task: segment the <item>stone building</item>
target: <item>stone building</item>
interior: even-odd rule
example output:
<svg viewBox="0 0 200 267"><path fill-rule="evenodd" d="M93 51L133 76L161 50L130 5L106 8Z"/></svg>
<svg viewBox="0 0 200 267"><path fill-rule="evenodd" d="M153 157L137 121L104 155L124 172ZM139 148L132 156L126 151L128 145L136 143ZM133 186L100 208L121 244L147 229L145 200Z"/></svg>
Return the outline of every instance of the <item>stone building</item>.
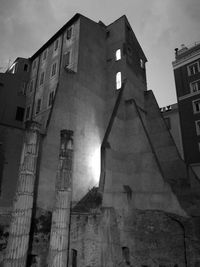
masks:
<svg viewBox="0 0 200 267"><path fill-rule="evenodd" d="M4 255L4 266L83 266L87 267L142 266L200 266L199 233L200 184L198 179L181 158L162 116L152 91L147 91L145 65L147 60L126 17L122 17L107 26L102 22L97 23L77 13L72 19L68 22L30 58L29 87L26 92L26 106L25 119L26 129L10 226L7 248L2 251Z"/></svg>
<svg viewBox="0 0 200 267"><path fill-rule="evenodd" d="M180 119L181 130L182 136L184 156L186 163L191 165L195 172L200 173L200 96L199 98L200 90L200 43L195 43L194 45L186 47L185 45L181 45L181 49L176 48L175 59L173 65L176 88Z"/></svg>

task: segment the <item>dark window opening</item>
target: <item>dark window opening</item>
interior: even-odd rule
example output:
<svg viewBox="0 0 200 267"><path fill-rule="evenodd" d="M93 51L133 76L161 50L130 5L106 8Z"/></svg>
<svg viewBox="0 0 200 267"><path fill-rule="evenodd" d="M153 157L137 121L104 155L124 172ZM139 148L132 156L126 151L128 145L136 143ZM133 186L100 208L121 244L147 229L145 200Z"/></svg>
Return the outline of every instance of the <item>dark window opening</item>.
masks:
<svg viewBox="0 0 200 267"><path fill-rule="evenodd" d="M49 95L49 99L48 106L51 106L53 104L54 96L54 91L52 91Z"/></svg>
<svg viewBox="0 0 200 267"><path fill-rule="evenodd" d="M77 250L73 249L72 250L72 267L77 267Z"/></svg>
<svg viewBox="0 0 200 267"><path fill-rule="evenodd" d="M21 107L17 107L16 115L15 120L22 121L23 121L24 115L24 113L25 109Z"/></svg>
<svg viewBox="0 0 200 267"><path fill-rule="evenodd" d="M24 64L24 71L27 72L28 70L28 64Z"/></svg>
<svg viewBox="0 0 200 267"><path fill-rule="evenodd" d="M42 72L40 76L40 83L38 84L42 85L44 82L44 72Z"/></svg>
<svg viewBox="0 0 200 267"><path fill-rule="evenodd" d="M122 247L122 252L123 258L127 265L130 265L130 255L129 248L127 247Z"/></svg>
<svg viewBox="0 0 200 267"><path fill-rule="evenodd" d="M197 62L194 63L188 66L188 72L189 76L193 75L199 72L199 63Z"/></svg>

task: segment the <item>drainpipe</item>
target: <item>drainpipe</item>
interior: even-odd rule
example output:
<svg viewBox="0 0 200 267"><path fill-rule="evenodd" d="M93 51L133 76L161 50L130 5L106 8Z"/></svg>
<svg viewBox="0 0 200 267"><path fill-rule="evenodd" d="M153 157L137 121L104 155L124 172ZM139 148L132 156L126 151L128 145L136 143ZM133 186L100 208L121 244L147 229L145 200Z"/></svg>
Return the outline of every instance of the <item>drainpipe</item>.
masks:
<svg viewBox="0 0 200 267"><path fill-rule="evenodd" d="M34 189L36 169L37 160L38 156L39 140L39 136L40 126L37 122L32 121L28 121L26 124L25 138L22 152L21 157L21 161L19 169L19 175L18 182L12 215L11 223L9 232L9 236L4 263L4 267L24 267L26 266L29 238L30 229L32 216L33 205Z"/></svg>
<svg viewBox="0 0 200 267"><path fill-rule="evenodd" d="M48 262L48 267L60 267L67 266L68 260L69 235L70 219L70 212L72 196L72 169L73 159L72 161L73 153L73 131L69 130L62 130L60 134L61 136L60 145L60 149L58 167L56 181L56 196L54 208L52 216L52 222L50 238L50 242Z"/></svg>

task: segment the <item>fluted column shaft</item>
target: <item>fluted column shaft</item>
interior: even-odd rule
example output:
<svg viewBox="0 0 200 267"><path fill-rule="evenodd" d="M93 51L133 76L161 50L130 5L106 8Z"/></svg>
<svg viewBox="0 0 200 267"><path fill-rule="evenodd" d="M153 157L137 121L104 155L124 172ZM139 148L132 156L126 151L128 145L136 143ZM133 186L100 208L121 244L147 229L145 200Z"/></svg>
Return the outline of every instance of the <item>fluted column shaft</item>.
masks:
<svg viewBox="0 0 200 267"><path fill-rule="evenodd" d="M4 267L25 267L26 265L29 237L31 221L33 204L33 198L35 178L37 158L38 157L39 137L39 123L30 121L32 122L27 122L24 142L21 156L21 160L19 170L18 185L17 183L16 195L14 201L12 216L9 233L9 236L4 263Z"/></svg>
<svg viewBox="0 0 200 267"><path fill-rule="evenodd" d="M70 213L70 208L72 196L72 168L73 146L73 132L69 130L62 130L61 133L59 160L56 181L56 197L55 204L52 216L52 222L50 240L48 264L49 267L66 267L68 254L67 252L68 248L69 233Z"/></svg>

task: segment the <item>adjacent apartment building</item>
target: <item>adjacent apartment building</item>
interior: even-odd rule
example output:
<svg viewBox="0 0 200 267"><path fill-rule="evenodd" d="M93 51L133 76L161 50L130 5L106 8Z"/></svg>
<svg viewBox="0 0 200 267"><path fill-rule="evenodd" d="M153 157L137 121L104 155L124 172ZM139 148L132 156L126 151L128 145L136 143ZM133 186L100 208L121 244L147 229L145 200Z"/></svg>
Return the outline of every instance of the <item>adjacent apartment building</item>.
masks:
<svg viewBox="0 0 200 267"><path fill-rule="evenodd" d="M200 106L200 43L196 43L195 45L188 47L182 45L181 49L176 49L175 56L175 60L173 63L174 74L176 87L181 129L182 139L183 144L184 158L187 163L192 165L194 169L200 171Z"/></svg>
<svg viewBox="0 0 200 267"><path fill-rule="evenodd" d="M103 267L126 266L200 266L199 237L200 184L198 179L181 158L179 154L166 124L163 119L152 91L147 90L145 66L147 59L126 17L123 16L107 26L102 22L95 22L84 16L77 14L69 21L28 60L28 86L26 90L26 103L24 119L25 131L18 176L16 174L16 194L9 199L14 201L9 231L5 234L5 226L1 224L1 239L5 242L0 254L5 266L23 267L28 266L70 266L74 267L83 266ZM7 182L12 182L13 177L8 177ZM5 208L9 206L1 198Z"/></svg>

